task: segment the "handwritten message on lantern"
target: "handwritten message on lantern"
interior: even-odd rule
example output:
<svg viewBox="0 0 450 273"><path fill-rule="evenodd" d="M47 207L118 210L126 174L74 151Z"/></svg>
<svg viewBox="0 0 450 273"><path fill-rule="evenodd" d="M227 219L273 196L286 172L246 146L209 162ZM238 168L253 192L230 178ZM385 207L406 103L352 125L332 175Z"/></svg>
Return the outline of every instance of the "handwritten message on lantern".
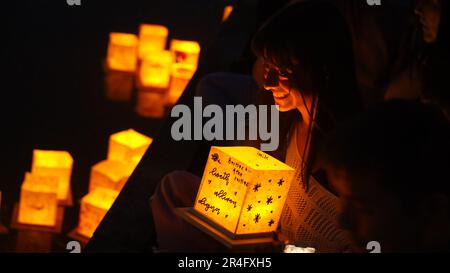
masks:
<svg viewBox="0 0 450 273"><path fill-rule="evenodd" d="M209 156L194 206L195 210L234 234L246 234L271 232L276 230L294 173L294 169L261 151L251 147L212 147Z"/></svg>

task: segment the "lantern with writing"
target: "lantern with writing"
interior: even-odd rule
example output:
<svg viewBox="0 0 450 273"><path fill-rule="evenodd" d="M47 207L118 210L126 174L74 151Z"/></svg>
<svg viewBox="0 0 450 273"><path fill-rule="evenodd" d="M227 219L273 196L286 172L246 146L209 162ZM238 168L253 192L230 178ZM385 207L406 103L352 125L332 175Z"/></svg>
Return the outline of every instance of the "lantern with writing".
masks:
<svg viewBox="0 0 450 273"><path fill-rule="evenodd" d="M114 32L110 33L109 40L108 50L107 55L107 65L108 69L112 70L129 72L133 72L136 70L137 60L137 54L138 40L137 36L133 34L121 33Z"/></svg>
<svg viewBox="0 0 450 273"><path fill-rule="evenodd" d="M37 150L33 150L32 168L31 172L33 175L44 176L52 176L57 177L58 181L58 193L57 197L59 201L63 202L68 200L70 197L70 183L71 175L72 171L73 159L69 153L65 151Z"/></svg>
<svg viewBox="0 0 450 273"><path fill-rule="evenodd" d="M121 191L121 190L127 181L133 170L131 164L126 164L122 162L118 161L109 160L105 160L96 164L91 168L90 183L89 192L93 191L95 188L100 187L109 189L117 191Z"/></svg>
<svg viewBox="0 0 450 273"><path fill-rule="evenodd" d="M79 223L77 228L77 232L82 235L89 238L91 237L103 218L114 202L118 195L119 192L99 187L95 189L82 198L81 202L79 219Z"/></svg>
<svg viewBox="0 0 450 273"><path fill-rule="evenodd" d="M294 174L294 169L270 156L252 147L212 147L209 156L194 206L195 211L213 222L225 230L227 234L235 236L253 234L261 234L274 232L277 228L281 214Z"/></svg>
<svg viewBox="0 0 450 273"><path fill-rule="evenodd" d="M48 226L52 227L56 225L58 200L57 201L58 185L58 178L55 176L41 176L29 173L25 173L25 179L21 187L18 217L18 223L23 224L44 226Z"/></svg>
<svg viewBox="0 0 450 273"><path fill-rule="evenodd" d="M119 161L127 163L132 163L136 161L141 158L151 143L152 139L144 135L139 133L132 129L128 129L111 135L109 139L109 145L107 159L110 160Z"/></svg>
<svg viewBox="0 0 450 273"><path fill-rule="evenodd" d="M141 24L139 34L139 58L141 59L156 52L165 50L168 33L167 27L161 25L145 24Z"/></svg>

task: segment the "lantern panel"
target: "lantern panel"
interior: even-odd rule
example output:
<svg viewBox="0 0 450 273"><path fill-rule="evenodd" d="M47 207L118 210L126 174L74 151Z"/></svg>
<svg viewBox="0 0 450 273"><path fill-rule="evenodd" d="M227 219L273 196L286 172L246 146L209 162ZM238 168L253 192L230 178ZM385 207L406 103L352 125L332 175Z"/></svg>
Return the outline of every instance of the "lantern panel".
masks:
<svg viewBox="0 0 450 273"><path fill-rule="evenodd" d="M120 192L123 187L127 181L129 176L131 175L132 169L130 164L126 164L118 161L105 160L96 164L91 168L90 185L89 191L93 191L95 188L100 187L118 191Z"/></svg>
<svg viewBox="0 0 450 273"><path fill-rule="evenodd" d="M246 234L271 232L276 230L289 188L294 175L294 169L272 157L252 147L212 147L209 156L204 172L194 207L195 210L234 234Z"/></svg>
<svg viewBox="0 0 450 273"><path fill-rule="evenodd" d="M139 76L140 80L140 84L144 87L152 87L158 89L168 89L170 82L171 69L172 61L172 55L170 51L159 51L155 52L152 52L144 56L141 64Z"/></svg>
<svg viewBox="0 0 450 273"><path fill-rule="evenodd" d="M174 69L176 70L181 67L187 68L195 71L197 69L199 56L200 52L200 46L197 42L193 41L175 40L176 39L172 40L171 39L170 50L173 54L174 58Z"/></svg>
<svg viewBox="0 0 450 273"><path fill-rule="evenodd" d="M185 89L195 72L195 71L192 66L187 65L189 66L178 66L177 68L173 68L172 70L172 74L169 91L169 99L170 103L174 104L179 98L181 96Z"/></svg>
<svg viewBox="0 0 450 273"><path fill-rule="evenodd" d="M133 157L142 157L145 152L152 141L152 139L144 135L139 133L132 129L128 129L114 134L110 136L109 143L108 154L107 159L110 160L126 162L131 162L133 159Z"/></svg>
<svg viewBox="0 0 450 273"><path fill-rule="evenodd" d="M114 202L118 195L118 192L100 187L95 189L91 192L82 198L81 202L79 219L79 223L77 228L77 232L82 235L89 238L91 237L107 212L110 208Z"/></svg>
<svg viewBox="0 0 450 273"><path fill-rule="evenodd" d="M55 226L57 217L57 207L58 201L57 197L58 189L58 178L54 176L41 176L29 173L26 173L24 181L21 188L18 217L18 222L24 224L47 226Z"/></svg>
<svg viewBox="0 0 450 273"><path fill-rule="evenodd" d="M145 24L141 24L139 34L139 58L141 59L150 53L153 52L163 51L165 49L168 35L168 31L167 27L161 25Z"/></svg>
<svg viewBox="0 0 450 273"><path fill-rule="evenodd" d="M137 60L137 51L138 41L137 36L133 34L121 33L114 32L110 34L109 43L107 55L107 64L109 69L114 70L130 72L134 72L136 70Z"/></svg>
<svg viewBox="0 0 450 273"><path fill-rule="evenodd" d="M73 163L73 159L69 153L65 151L37 150L33 150L32 169L32 174L40 176L54 176L58 178L58 200L67 200L69 196L70 182L71 175Z"/></svg>

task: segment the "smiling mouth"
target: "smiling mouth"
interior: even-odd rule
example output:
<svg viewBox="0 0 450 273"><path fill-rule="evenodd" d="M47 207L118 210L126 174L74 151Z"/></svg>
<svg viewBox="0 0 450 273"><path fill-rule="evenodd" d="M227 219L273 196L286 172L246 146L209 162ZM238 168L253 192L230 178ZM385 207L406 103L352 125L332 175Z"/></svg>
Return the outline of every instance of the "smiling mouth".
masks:
<svg viewBox="0 0 450 273"><path fill-rule="evenodd" d="M278 100L281 100L286 98L291 94L287 93L283 95L277 95L273 94L274 98Z"/></svg>

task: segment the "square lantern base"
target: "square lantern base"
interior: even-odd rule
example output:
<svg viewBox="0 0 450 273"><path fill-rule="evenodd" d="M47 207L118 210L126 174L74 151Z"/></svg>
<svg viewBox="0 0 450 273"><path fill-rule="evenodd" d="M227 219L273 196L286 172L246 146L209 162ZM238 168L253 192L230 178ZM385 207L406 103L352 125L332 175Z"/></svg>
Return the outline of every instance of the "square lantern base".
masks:
<svg viewBox="0 0 450 273"><path fill-rule="evenodd" d="M82 246L83 247L85 247L89 241L91 239L83 235L78 232L78 227L68 233L67 236L72 239L79 242Z"/></svg>
<svg viewBox="0 0 450 273"><path fill-rule="evenodd" d="M58 200L58 206L69 207L73 206L73 201L72 192L70 188L70 186L67 194L67 198L64 200Z"/></svg>
<svg viewBox="0 0 450 273"><path fill-rule="evenodd" d="M25 224L18 222L19 203L15 203L13 211L12 219L11 224L11 228L19 230L27 230L44 232L55 233L60 233L62 229L62 226L64 214L64 207L59 207L58 205L56 222L54 226L45 226L29 224Z"/></svg>
<svg viewBox="0 0 450 273"><path fill-rule="evenodd" d="M280 252L283 244L275 239L274 233L266 233L239 235L234 234L226 230L197 212L192 208L179 208L175 211L180 217L224 245L230 250L237 251L248 251L257 252L261 251L268 252Z"/></svg>

